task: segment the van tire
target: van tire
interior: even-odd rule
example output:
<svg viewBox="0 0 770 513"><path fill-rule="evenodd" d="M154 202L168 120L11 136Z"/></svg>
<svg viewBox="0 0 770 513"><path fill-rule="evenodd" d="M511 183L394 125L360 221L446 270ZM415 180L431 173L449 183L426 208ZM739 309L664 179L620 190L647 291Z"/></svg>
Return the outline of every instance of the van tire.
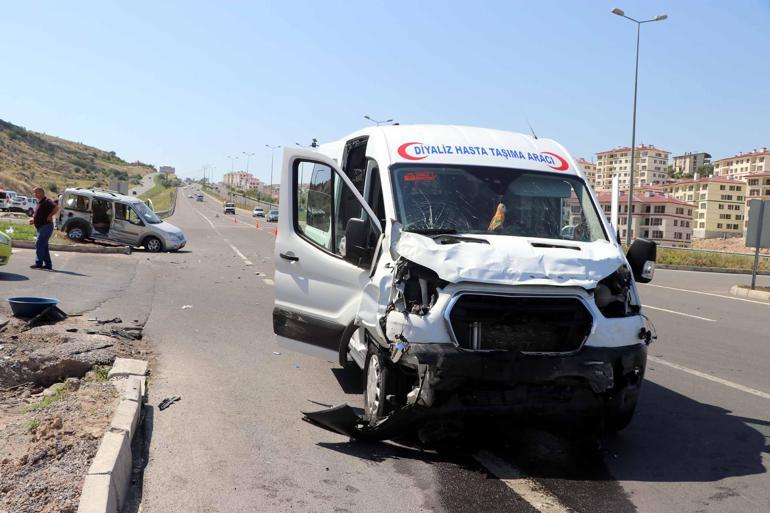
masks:
<svg viewBox="0 0 770 513"><path fill-rule="evenodd" d="M144 239L142 244L146 250L146 251L154 253L161 252L163 249L163 245L160 239L154 236L149 236Z"/></svg>
<svg viewBox="0 0 770 513"><path fill-rule="evenodd" d="M66 230L67 235L69 239L78 242L85 240L89 235L88 230L82 223L78 222L69 225Z"/></svg>
<svg viewBox="0 0 770 513"><path fill-rule="evenodd" d="M34 215L34 210L33 208L29 208L26 213L27 213L28 216L31 217Z"/></svg>
<svg viewBox="0 0 770 513"><path fill-rule="evenodd" d="M389 394L392 387L391 372L390 362L384 357L384 353L374 344L370 344L366 359L363 376L364 398L364 418L373 424L379 421L389 414L386 398Z"/></svg>

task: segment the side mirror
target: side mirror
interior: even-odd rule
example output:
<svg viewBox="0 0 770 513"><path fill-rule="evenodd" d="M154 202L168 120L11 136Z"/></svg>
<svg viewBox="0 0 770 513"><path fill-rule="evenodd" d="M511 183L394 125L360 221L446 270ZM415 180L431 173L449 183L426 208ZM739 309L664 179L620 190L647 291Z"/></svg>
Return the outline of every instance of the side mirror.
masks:
<svg viewBox="0 0 770 513"><path fill-rule="evenodd" d="M345 231L345 243L344 260L358 266L363 261L367 261L370 256L371 250L368 246L368 241L370 230L369 224L366 220L358 218L352 218L348 220Z"/></svg>
<svg viewBox="0 0 770 513"><path fill-rule="evenodd" d="M655 268L657 244L653 241L646 239L635 239L627 253L627 259L635 279L638 283L647 283L652 280Z"/></svg>

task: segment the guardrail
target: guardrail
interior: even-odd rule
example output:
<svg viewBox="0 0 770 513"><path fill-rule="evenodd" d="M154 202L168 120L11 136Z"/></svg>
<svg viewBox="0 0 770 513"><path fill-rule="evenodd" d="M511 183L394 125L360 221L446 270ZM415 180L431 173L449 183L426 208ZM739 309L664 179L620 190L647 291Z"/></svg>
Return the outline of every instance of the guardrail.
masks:
<svg viewBox="0 0 770 513"><path fill-rule="evenodd" d="M659 246L657 259L659 267L663 268L703 270L723 270L727 272L735 272L739 271L750 272L753 267L754 255L749 253L740 253L716 250L712 250ZM759 269L764 272L770 271L770 255L761 255L759 261Z"/></svg>
<svg viewBox="0 0 770 513"><path fill-rule="evenodd" d="M155 212L162 220L173 215L175 211L176 202L178 194L179 189L180 188L176 187L172 196L172 202L171 207L167 210L163 211Z"/></svg>

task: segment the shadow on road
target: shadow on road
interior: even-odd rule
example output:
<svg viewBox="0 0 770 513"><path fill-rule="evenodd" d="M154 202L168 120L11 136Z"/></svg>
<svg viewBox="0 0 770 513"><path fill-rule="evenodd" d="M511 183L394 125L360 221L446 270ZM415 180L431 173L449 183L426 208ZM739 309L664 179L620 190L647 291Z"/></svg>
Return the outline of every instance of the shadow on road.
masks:
<svg viewBox="0 0 770 513"><path fill-rule="evenodd" d="M450 454L466 454L483 449L512 464L527 474L545 483L558 494L559 482L569 481L571 494L598 493L595 484L614 481L667 482L715 482L726 478L766 473L762 458L763 453L770 453L770 437L762 433L770 433L770 421L736 416L723 408L699 402L649 381L645 381L635 418L627 429L616 435L599 438L591 434L529 427L513 420L487 419L479 420L451 445ZM453 457L441 455L445 448L438 448L438 455L431 455L419 449L395 448L386 443L351 442L338 444L319 444L324 447L353 456L377 462L387 459L413 458L425 461L447 461Z"/></svg>
<svg viewBox="0 0 770 513"><path fill-rule="evenodd" d="M7 281L11 282L22 281L26 281L30 279L27 276L14 273L9 273L0 271L0 281Z"/></svg>
<svg viewBox="0 0 770 513"><path fill-rule="evenodd" d="M362 374L359 370L348 367L344 368L335 367L331 369L334 376L345 394L362 394L363 392Z"/></svg>
<svg viewBox="0 0 770 513"><path fill-rule="evenodd" d="M83 277L90 277L90 275L83 274L72 271L68 271L57 269L53 269L47 272L50 272L74 276Z"/></svg>

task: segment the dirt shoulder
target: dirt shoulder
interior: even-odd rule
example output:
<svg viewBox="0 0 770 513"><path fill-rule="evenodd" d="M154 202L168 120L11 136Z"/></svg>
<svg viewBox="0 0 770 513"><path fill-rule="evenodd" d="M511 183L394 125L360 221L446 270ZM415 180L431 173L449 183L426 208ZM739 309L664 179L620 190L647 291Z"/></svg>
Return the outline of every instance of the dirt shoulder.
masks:
<svg viewBox="0 0 770 513"><path fill-rule="evenodd" d="M14 318L0 330L0 513L76 512L84 478L119 400L115 386L107 381L107 372L115 357L147 358L147 344L142 338L140 325L112 319L105 323L84 317L71 317L59 323L29 328L26 322Z"/></svg>

